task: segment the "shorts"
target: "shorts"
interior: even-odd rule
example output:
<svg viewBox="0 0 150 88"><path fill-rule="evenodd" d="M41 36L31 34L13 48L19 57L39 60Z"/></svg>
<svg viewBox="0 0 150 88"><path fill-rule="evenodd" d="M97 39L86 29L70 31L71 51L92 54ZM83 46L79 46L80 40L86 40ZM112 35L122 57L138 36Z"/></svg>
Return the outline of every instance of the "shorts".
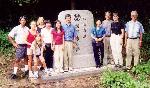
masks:
<svg viewBox="0 0 150 88"><path fill-rule="evenodd" d="M27 55L33 55L33 52L31 48L27 48Z"/></svg>
<svg viewBox="0 0 150 88"><path fill-rule="evenodd" d="M16 58L19 59L24 59L27 55L27 45L25 44L19 44L17 49L16 50Z"/></svg>

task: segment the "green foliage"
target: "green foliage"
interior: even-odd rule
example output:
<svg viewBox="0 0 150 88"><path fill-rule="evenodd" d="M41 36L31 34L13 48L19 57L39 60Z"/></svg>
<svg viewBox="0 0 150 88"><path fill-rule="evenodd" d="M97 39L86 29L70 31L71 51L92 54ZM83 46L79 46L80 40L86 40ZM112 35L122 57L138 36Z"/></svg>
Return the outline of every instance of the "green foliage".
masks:
<svg viewBox="0 0 150 88"><path fill-rule="evenodd" d="M0 30L0 56L4 56L5 59L7 59L11 58L14 54L14 50L12 46L9 42L7 38L8 32L3 32L5 31Z"/></svg>
<svg viewBox="0 0 150 88"><path fill-rule="evenodd" d="M136 88L136 86L135 82L130 74L126 72L120 71L115 72L111 71L108 71L104 72L104 73L102 77L102 82L104 86L104 87L109 88Z"/></svg>
<svg viewBox="0 0 150 88"><path fill-rule="evenodd" d="M150 40L149 42L150 38L150 33L147 33L143 34L143 39L141 51L141 58L144 60L146 60L150 59Z"/></svg>
<svg viewBox="0 0 150 88"><path fill-rule="evenodd" d="M150 61L146 62L148 63L143 63L139 64L136 66L132 68L131 72L132 72L137 75L143 74L144 75L150 75Z"/></svg>

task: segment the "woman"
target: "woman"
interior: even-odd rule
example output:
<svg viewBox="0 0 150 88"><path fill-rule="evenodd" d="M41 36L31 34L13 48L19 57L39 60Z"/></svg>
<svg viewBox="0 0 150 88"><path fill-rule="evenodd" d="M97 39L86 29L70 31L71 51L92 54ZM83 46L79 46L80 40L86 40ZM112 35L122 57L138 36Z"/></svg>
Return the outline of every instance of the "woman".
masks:
<svg viewBox="0 0 150 88"><path fill-rule="evenodd" d="M63 57L64 43L64 30L62 29L61 22L58 20L56 20L56 22L55 29L53 29L52 34L53 35L52 40L53 47L54 53L54 65L55 71L56 73L63 72Z"/></svg>
<svg viewBox="0 0 150 88"><path fill-rule="evenodd" d="M123 65L122 50L123 41L124 33L124 26L120 21L119 23L119 18L118 13L113 13L113 21L111 25L111 29L112 35L111 33L110 41L112 52L113 57L115 64L116 67L122 67Z"/></svg>
<svg viewBox="0 0 150 88"><path fill-rule="evenodd" d="M45 45L45 47L44 56L47 67L50 71L53 71L53 56L52 43L52 39L51 41L52 37L51 39L52 35L51 33L53 29L50 21L48 20L46 20L45 23L45 28L42 29L41 32L42 39Z"/></svg>
<svg viewBox="0 0 150 88"><path fill-rule="evenodd" d="M35 21L31 21L30 25L31 29L29 31L26 39L27 47L28 63L29 71L29 77L33 77L32 68L32 55L33 53L31 47L32 42L34 41L36 37L38 32L36 30L36 22Z"/></svg>
<svg viewBox="0 0 150 88"><path fill-rule="evenodd" d="M101 26L101 22L102 21L98 20L96 22L96 27L93 28L91 32L91 36L93 40L92 39L92 44L93 48L94 56L96 64L96 68L98 68L102 66L103 65L104 51L104 45L103 40L105 36L105 32L106 34L105 29Z"/></svg>
<svg viewBox="0 0 150 88"><path fill-rule="evenodd" d="M44 18L43 17L39 17L37 21L37 29L38 33L41 33L41 29L45 27L44 20Z"/></svg>

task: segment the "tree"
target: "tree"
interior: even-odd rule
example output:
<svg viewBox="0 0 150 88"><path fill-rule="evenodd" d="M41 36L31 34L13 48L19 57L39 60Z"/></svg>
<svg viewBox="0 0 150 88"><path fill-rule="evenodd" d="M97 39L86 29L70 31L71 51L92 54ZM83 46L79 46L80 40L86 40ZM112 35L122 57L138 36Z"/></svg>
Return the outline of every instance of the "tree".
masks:
<svg viewBox="0 0 150 88"><path fill-rule="evenodd" d="M39 0L9 0L13 3L15 3L19 5L19 6L23 6L23 4L34 4L39 2Z"/></svg>

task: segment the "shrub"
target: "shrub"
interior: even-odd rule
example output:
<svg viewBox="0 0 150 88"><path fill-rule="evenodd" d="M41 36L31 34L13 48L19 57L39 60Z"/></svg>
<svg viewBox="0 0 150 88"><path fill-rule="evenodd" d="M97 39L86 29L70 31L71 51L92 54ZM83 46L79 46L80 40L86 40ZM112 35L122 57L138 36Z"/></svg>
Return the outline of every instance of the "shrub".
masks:
<svg viewBox="0 0 150 88"><path fill-rule="evenodd" d="M148 61L146 60L150 59L150 40L149 42L150 38L150 33L146 33L144 34L143 35L143 39L141 51L141 57L142 59Z"/></svg>
<svg viewBox="0 0 150 88"><path fill-rule="evenodd" d="M132 68L131 72L136 75L140 75L141 74L146 75L150 75L150 61L146 62L148 63L143 63L139 64L136 66Z"/></svg>
<svg viewBox="0 0 150 88"><path fill-rule="evenodd" d="M0 29L0 56L4 56L4 59L8 59L13 57L14 53L14 49L10 43L9 42L7 38L8 32L5 32Z"/></svg>
<svg viewBox="0 0 150 88"><path fill-rule="evenodd" d="M102 85L103 83L104 87L109 88L136 88L136 86L135 82L130 74L126 72L120 71L112 72L114 71L107 71L103 73L102 78Z"/></svg>

